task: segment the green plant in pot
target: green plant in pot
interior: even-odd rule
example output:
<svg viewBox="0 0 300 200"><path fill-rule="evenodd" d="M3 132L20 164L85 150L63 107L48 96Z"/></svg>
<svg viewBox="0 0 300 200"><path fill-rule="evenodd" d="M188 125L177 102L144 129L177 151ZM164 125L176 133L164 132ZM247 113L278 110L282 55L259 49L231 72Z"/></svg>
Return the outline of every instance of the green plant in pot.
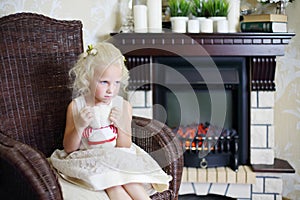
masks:
<svg viewBox="0 0 300 200"><path fill-rule="evenodd" d="M206 0L203 4L202 8L205 16L213 21L213 32L228 32L228 23L227 18L229 11L229 1L225 0Z"/></svg>
<svg viewBox="0 0 300 200"><path fill-rule="evenodd" d="M203 7L205 3L204 0L193 0L191 6L191 12L194 17L205 17L205 13L204 12Z"/></svg>
<svg viewBox="0 0 300 200"><path fill-rule="evenodd" d="M208 17L227 17L229 10L229 2L226 0L208 0L204 2L203 3L202 8L205 16Z"/></svg>
<svg viewBox="0 0 300 200"><path fill-rule="evenodd" d="M172 27L172 31L174 32L181 33L185 33L186 31L186 24L188 20L188 17L190 14L191 3L190 0L169 0L168 2L170 10L170 14L171 18L170 19Z"/></svg>
<svg viewBox="0 0 300 200"><path fill-rule="evenodd" d="M188 0L169 0L168 3L170 10L170 16L173 17L183 16L186 17L190 14L191 2Z"/></svg>

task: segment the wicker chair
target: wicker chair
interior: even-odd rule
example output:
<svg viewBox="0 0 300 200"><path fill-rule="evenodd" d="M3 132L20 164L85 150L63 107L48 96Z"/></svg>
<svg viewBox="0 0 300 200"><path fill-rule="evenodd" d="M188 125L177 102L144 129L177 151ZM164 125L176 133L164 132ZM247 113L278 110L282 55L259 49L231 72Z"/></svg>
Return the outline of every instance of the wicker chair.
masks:
<svg viewBox="0 0 300 200"><path fill-rule="evenodd" d="M49 164L46 158L57 148L61 149L65 120L66 108L71 99L71 90L67 87L68 81L68 71L83 50L82 37L82 23L76 20L70 21L53 19L42 15L30 13L17 13L0 18L0 55L1 59L0 76L0 183L0 194L2 199L37 199L58 200L63 199L61 188L56 174ZM152 155L168 174L172 175L173 179L170 184L169 190L152 195L152 199L177 199L180 183L183 163L181 150L175 137L168 127L157 121L134 116L133 127L134 142Z"/></svg>

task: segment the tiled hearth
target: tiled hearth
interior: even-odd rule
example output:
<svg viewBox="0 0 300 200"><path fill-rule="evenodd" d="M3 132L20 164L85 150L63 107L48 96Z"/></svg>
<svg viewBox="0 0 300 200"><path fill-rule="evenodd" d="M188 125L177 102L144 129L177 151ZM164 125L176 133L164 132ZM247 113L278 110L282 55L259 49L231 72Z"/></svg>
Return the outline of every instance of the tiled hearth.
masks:
<svg viewBox="0 0 300 200"><path fill-rule="evenodd" d="M229 168L222 168L205 170L201 169L197 170L184 168L182 184L180 190L180 194L189 194L191 193L199 195L215 194L222 195L239 199L264 200L278 200L282 199L281 195L282 185L281 173L258 173L252 172L248 167L246 171L243 166L240 166L240 170L236 173ZM251 158L251 164L273 164L274 160L274 139L273 118L274 92L261 92L253 91L251 94L251 148L250 152ZM152 118L152 90L148 91L135 91L129 92L129 98L133 106L133 112L136 115Z"/></svg>

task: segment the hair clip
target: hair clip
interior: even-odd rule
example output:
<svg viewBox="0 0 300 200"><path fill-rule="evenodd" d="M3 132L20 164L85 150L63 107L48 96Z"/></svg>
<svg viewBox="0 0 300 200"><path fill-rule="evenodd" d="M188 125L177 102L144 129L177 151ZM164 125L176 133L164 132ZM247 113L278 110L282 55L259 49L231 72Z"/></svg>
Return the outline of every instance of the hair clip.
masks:
<svg viewBox="0 0 300 200"><path fill-rule="evenodd" d="M84 56L83 57L85 58L89 55L93 55L94 56L98 53L97 49L94 48L93 45L89 44L91 45L88 45L88 49L87 49L85 53L84 51Z"/></svg>

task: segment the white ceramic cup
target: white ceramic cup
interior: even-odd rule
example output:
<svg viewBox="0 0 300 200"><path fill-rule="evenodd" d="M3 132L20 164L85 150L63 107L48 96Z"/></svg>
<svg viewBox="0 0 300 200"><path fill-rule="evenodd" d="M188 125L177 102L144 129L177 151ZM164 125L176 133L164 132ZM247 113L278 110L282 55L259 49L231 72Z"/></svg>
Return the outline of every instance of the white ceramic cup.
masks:
<svg viewBox="0 0 300 200"><path fill-rule="evenodd" d="M201 32L201 21L207 18L205 17L197 17L197 19L199 22L199 32Z"/></svg>
<svg viewBox="0 0 300 200"><path fill-rule="evenodd" d="M213 31L213 20L211 19L205 18L207 19L204 19L200 21L201 25L201 32L206 33L212 33Z"/></svg>
<svg viewBox="0 0 300 200"><path fill-rule="evenodd" d="M172 26L172 31L178 33L186 33L186 27L188 19L188 17L172 17L170 18Z"/></svg>
<svg viewBox="0 0 300 200"><path fill-rule="evenodd" d="M220 33L228 33L228 20L226 19L222 19L224 20L218 20L217 23L217 32Z"/></svg>
<svg viewBox="0 0 300 200"><path fill-rule="evenodd" d="M200 27L199 20L197 19L190 19L192 20L188 20L188 33L199 33L200 31Z"/></svg>

